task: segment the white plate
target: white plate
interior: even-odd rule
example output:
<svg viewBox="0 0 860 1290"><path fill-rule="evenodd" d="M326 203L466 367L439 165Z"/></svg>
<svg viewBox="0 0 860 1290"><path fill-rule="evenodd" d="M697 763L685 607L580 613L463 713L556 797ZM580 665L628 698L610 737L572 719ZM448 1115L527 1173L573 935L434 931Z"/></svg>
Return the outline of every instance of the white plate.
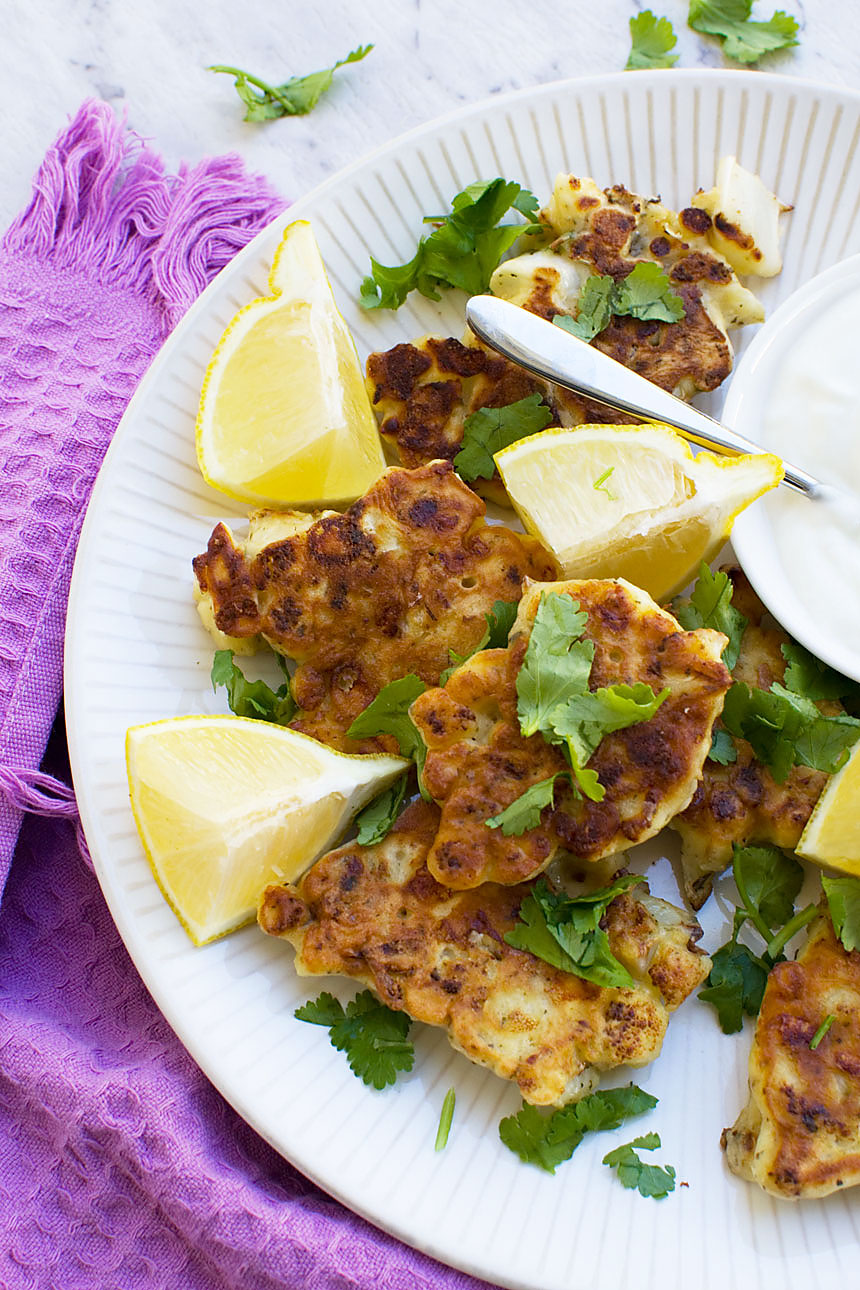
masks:
<svg viewBox="0 0 860 1290"><path fill-rule="evenodd" d="M355 300L370 255L392 264L412 255L424 212L438 212L468 181L499 175L521 181L546 200L557 171L568 170L684 205L698 186L711 186L719 157L733 152L796 210L786 222L784 273L761 291L769 310L807 278L845 256L860 210L860 96L763 73L639 72L556 84L473 107L412 133L325 183L247 247L192 307L149 370L123 419L96 486L76 561L67 632L67 716L76 790L99 879L124 942L152 994L186 1047L229 1101L265 1138L322 1187L374 1222L444 1261L507 1286L565 1290L636 1285L641 1290L676 1290L693 1280L705 1290L817 1290L854 1282L859 1224L855 1195L795 1207L778 1202L727 1174L718 1141L745 1101L748 1036L724 1038L710 1009L691 1000L672 1022L661 1058L638 1081L662 1099L648 1120L586 1141L554 1178L522 1164L500 1144L495 1126L520 1104L514 1089L452 1053L441 1033L418 1027L416 1070L382 1094L358 1083L323 1031L293 1020L293 1008L320 988L293 975L291 951L252 928L202 950L194 950L153 884L128 808L123 742L127 725L182 713L225 710L207 682L212 652L192 606L190 563L218 519L240 519L233 503L205 487L196 468L192 429L202 373L223 327L238 308L265 289L268 264L286 221L311 217L340 303L363 354L432 329L460 333L463 297L449 296L437 305L413 297L398 313L367 316ZM607 1150L649 1128L664 1136L658 1159L674 1163L685 1186L659 1204L623 1190L600 1160ZM449 1146L436 1156L433 1145L442 1098L453 1083L458 1104ZM705 919L708 946L720 944L724 916L711 900ZM677 894L665 859L652 872L655 893Z"/></svg>
<svg viewBox="0 0 860 1290"><path fill-rule="evenodd" d="M816 611L809 566L794 569L780 548L777 525L780 517L796 524L800 507L816 506L781 488L740 516L733 530L733 546L759 596L787 630L822 660L846 675L860 681L860 643L845 621L840 632L838 611L825 618ZM828 310L839 305L846 295L860 301L860 255L855 255L813 278L784 302L759 330L732 379L724 410L726 424L779 455L783 450L766 415L773 390L810 329ZM818 553L822 562L832 556L824 544ZM840 479L822 474L827 482L838 484Z"/></svg>

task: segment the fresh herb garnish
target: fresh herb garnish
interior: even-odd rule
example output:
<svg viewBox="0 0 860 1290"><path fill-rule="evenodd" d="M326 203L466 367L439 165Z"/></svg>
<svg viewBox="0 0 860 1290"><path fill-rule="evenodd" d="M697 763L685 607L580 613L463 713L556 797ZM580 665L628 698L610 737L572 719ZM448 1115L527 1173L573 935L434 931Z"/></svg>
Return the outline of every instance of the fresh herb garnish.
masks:
<svg viewBox="0 0 860 1290"><path fill-rule="evenodd" d="M620 1181L625 1188L638 1190L641 1196L659 1199L665 1197L675 1190L675 1169L671 1166L660 1167L643 1162L635 1149L654 1150L662 1146L659 1134L653 1132L642 1136L609 1152L603 1159L603 1164L614 1168Z"/></svg>
<svg viewBox="0 0 860 1290"><path fill-rule="evenodd" d="M609 467L594 481L592 486L595 491L603 491L610 500L618 500L608 487L607 482L614 472L615 467Z"/></svg>
<svg viewBox="0 0 860 1290"><path fill-rule="evenodd" d="M734 764L737 760L737 748L730 734L723 728L713 729L711 746L708 753L708 759L722 765Z"/></svg>
<svg viewBox="0 0 860 1290"><path fill-rule="evenodd" d="M831 774L847 761L849 749L860 736L860 720L845 714L826 716L820 713L813 701L775 682L768 691L750 687L737 681L726 694L721 720L732 735L746 739L750 744L757 759L769 768L777 784L784 782L794 764L802 764Z"/></svg>
<svg viewBox="0 0 860 1290"><path fill-rule="evenodd" d="M813 904L795 914L794 903L803 883L803 871L797 860L773 846L740 846L734 844L733 871L741 906L736 910L731 939L713 955L713 966L705 987L698 996L715 1006L723 1033L734 1033L742 1028L744 1013L755 1017L760 1009L769 970L783 957L783 948L818 912ZM765 943L765 950L759 955L738 940L739 931L749 923Z"/></svg>
<svg viewBox="0 0 860 1290"><path fill-rule="evenodd" d="M546 428L552 420L552 412L542 401L542 395L537 392L507 406L480 409L465 419L462 446L453 461L454 468L464 481L471 482L479 478L491 479L495 471L494 453Z"/></svg>
<svg viewBox="0 0 860 1290"><path fill-rule="evenodd" d="M507 944L526 951L562 970L606 987L632 988L635 983L627 970L613 954L608 936L601 923L608 907L617 896L644 880L640 875L624 875L605 888L575 897L553 892L541 877L519 908L519 923L503 936Z"/></svg>
<svg viewBox="0 0 860 1290"><path fill-rule="evenodd" d="M586 282L577 301L577 314L575 318L565 315L553 316L553 323L584 341L589 341L607 326L612 315L621 316L628 315L641 320L677 322L684 316L683 300L672 288L668 276L656 262L640 261L628 275L617 282L610 275L592 275Z"/></svg>
<svg viewBox="0 0 860 1290"><path fill-rule="evenodd" d="M860 703L860 684L831 669L798 643L792 641L782 644L780 648L787 665L784 677L785 689L814 701L827 700L831 701L840 700L852 709Z"/></svg>
<svg viewBox="0 0 860 1290"><path fill-rule="evenodd" d="M386 837L396 820L405 797L409 775L405 774L393 784L384 790L356 815L357 841L361 846L371 846L380 842Z"/></svg>
<svg viewBox="0 0 860 1290"><path fill-rule="evenodd" d="M578 786L593 800L602 801L605 792L594 771L587 769L587 763L605 735L651 719L670 693L668 686L656 695L648 684L638 682L632 685L618 684L585 692L569 698L564 708L554 714L552 724L555 734L564 739Z"/></svg>
<svg viewBox="0 0 860 1290"><path fill-rule="evenodd" d="M274 85L241 69L226 65L209 66L208 71L233 75L235 88L246 109L244 120L248 122L259 122L289 116L306 114L313 109L321 97L331 86L334 73L338 68L364 59L375 46L369 44L357 48L329 68L299 77L292 77L282 84Z"/></svg>
<svg viewBox="0 0 860 1290"><path fill-rule="evenodd" d="M860 950L860 879L848 877L834 878L822 875L822 883L835 933L847 951Z"/></svg>
<svg viewBox="0 0 860 1290"><path fill-rule="evenodd" d="M497 600L491 610L485 614L486 627L479 642L466 654L460 655L455 651L449 649L449 655L453 664L440 675L439 685L444 686L453 672L475 654L485 649L506 648L509 634L515 622L518 610L518 601L510 602Z"/></svg>
<svg viewBox="0 0 860 1290"><path fill-rule="evenodd" d="M645 68L654 69L672 67L678 62L678 55L670 53L675 47L678 41L669 18L657 17L651 10L647 9L630 18L629 23L631 38L631 51L624 70L633 70Z"/></svg>
<svg viewBox="0 0 860 1290"><path fill-rule="evenodd" d="M722 651L722 659L729 671L733 670L737 663L743 634L748 621L741 612L732 605L733 583L724 571L712 572L706 563L701 562L697 581L688 600L675 599L671 610L685 630L694 630L700 628L710 628L726 635L729 641Z"/></svg>
<svg viewBox="0 0 860 1290"><path fill-rule="evenodd" d="M815 1051L832 1026L835 1020L835 1014L828 1014L818 1028L809 1044L810 1050Z"/></svg>
<svg viewBox="0 0 860 1290"><path fill-rule="evenodd" d="M443 1150L447 1144L455 1108L456 1095L454 1087L450 1087L446 1093L443 1103L434 1148L436 1152Z"/></svg>
<svg viewBox="0 0 860 1290"><path fill-rule="evenodd" d="M214 655L211 671L213 690L222 684L227 690L228 704L232 712L239 716L257 719L284 726L290 722L296 713L297 707L291 693L289 677L284 659L276 653L278 663L287 679L276 691L262 680L248 681L239 667L235 664L232 650L217 650Z"/></svg>
<svg viewBox="0 0 860 1290"><path fill-rule="evenodd" d="M454 197L448 216L428 217L424 220L436 225L432 232L420 241L415 255L408 263L398 266L385 266L371 258L372 273L362 281L360 300L364 309L398 308L413 289L433 300L440 300L439 287L451 286L475 295L487 289L493 270L518 237L539 227L535 221L538 205L537 197L517 183L498 179L475 182ZM510 209L527 217L529 224L498 224Z"/></svg>
<svg viewBox="0 0 860 1290"><path fill-rule="evenodd" d="M552 804L556 779L567 772L560 772L545 780L537 782L525 791L498 815L488 818L485 822L488 827L500 828L504 836L520 836L525 832L538 826L542 810L547 806Z"/></svg>
<svg viewBox="0 0 860 1290"><path fill-rule="evenodd" d="M619 1127L624 1121L654 1108L659 1100L632 1084L620 1089L600 1090L547 1115L534 1106L524 1102L520 1112L500 1121L499 1134L502 1142L524 1162L535 1165L554 1175L557 1165L569 1159L587 1133L612 1130Z"/></svg>
<svg viewBox="0 0 860 1290"><path fill-rule="evenodd" d="M332 1045L346 1054L351 1071L366 1084L380 1090L395 1082L398 1071L411 1071L414 1060L414 1048L407 1038L411 1023L407 1013L394 1011L379 1002L369 990L363 990L345 1007L327 991L296 1009L294 1015L298 1020L327 1027Z"/></svg>
<svg viewBox="0 0 860 1290"><path fill-rule="evenodd" d="M688 25L700 33L722 37L724 51L727 56L739 62L750 64L757 62L763 55L781 49L797 45L798 24L795 18L778 9L767 22L751 21L752 0L689 0Z"/></svg>
<svg viewBox="0 0 860 1290"><path fill-rule="evenodd" d="M417 767L420 791L426 800L430 800L423 786L423 769L427 752L426 744L409 715L410 705L428 688L417 675L411 673L386 685L352 723L347 732L347 737L351 739L371 738L383 734L391 734L397 739L401 755L415 761Z"/></svg>

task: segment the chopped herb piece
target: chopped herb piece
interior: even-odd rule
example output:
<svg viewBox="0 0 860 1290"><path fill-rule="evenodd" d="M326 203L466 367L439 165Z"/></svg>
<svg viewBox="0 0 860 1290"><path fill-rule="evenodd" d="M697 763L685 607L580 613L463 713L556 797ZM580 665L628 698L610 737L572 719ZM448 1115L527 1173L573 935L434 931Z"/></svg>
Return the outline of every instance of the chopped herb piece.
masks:
<svg viewBox="0 0 860 1290"><path fill-rule="evenodd" d="M764 54L797 45L798 22L783 11L777 10L767 22L750 21L753 0L689 0L688 25L698 32L722 38L724 51L728 57L746 64L756 63Z"/></svg>
<svg viewBox="0 0 860 1290"><path fill-rule="evenodd" d="M239 716L257 719L285 726L292 720L297 708L291 692L289 678L275 691L264 680L248 681L234 660L232 650L217 650L214 655L211 671L211 679L214 691L220 684L227 688L228 705L233 713ZM280 666L286 674L285 664L280 655L276 655Z"/></svg>
<svg viewBox="0 0 860 1290"><path fill-rule="evenodd" d="M822 874L822 884L836 935L848 952L860 949L860 879L850 877L832 878Z"/></svg>
<svg viewBox="0 0 860 1290"><path fill-rule="evenodd" d="M395 1081L398 1071L411 1071L414 1060L414 1048L407 1038L411 1023L407 1013L393 1011L379 1002L369 990L364 990L348 1003L345 1012L339 1001L326 991L294 1011L297 1019L328 1028L332 1046L346 1054L351 1071L366 1084L380 1090Z"/></svg>
<svg viewBox="0 0 860 1290"><path fill-rule="evenodd" d="M450 1087L446 1093L443 1103L434 1148L438 1152L444 1149L447 1144L455 1108L456 1095L454 1087Z"/></svg>
<svg viewBox="0 0 860 1290"><path fill-rule="evenodd" d="M476 653L486 649L506 648L509 635L517 616L518 602L509 602L500 600L495 602L491 610L485 614L486 628L480 640L472 651L466 654L460 655L449 649L449 654L453 664L440 675L439 685L443 687L454 671Z"/></svg>
<svg viewBox="0 0 860 1290"><path fill-rule="evenodd" d="M503 407L480 409L465 419L462 446L453 461L455 470L467 483L479 478L492 479L496 468L493 456L504 448L544 429L552 421L552 414L538 392Z"/></svg>
<svg viewBox="0 0 860 1290"><path fill-rule="evenodd" d="M411 673L385 686L353 722L347 731L347 736L351 739L369 738L382 734L391 734L397 739L401 755L414 760L417 766L420 790L426 801L430 800L423 786L422 774L427 751L423 738L409 716L410 705L428 688L417 675Z"/></svg>
<svg viewBox="0 0 860 1290"><path fill-rule="evenodd" d="M641 1196L659 1199L665 1197L675 1190L675 1169L671 1166L661 1167L644 1163L638 1155L636 1149L653 1150L662 1146L659 1134L649 1133L611 1151L603 1159L603 1164L614 1168L620 1181L625 1188L638 1190Z"/></svg>
<svg viewBox="0 0 860 1290"><path fill-rule="evenodd" d="M615 467L610 467L605 471L593 482L593 490L604 492L610 500L617 500L617 497L612 493L606 483L614 472Z"/></svg>
<svg viewBox="0 0 860 1290"><path fill-rule="evenodd" d="M830 668L798 643L792 641L781 645L781 651L787 664L784 677L784 684L787 689L814 701L825 700L847 700L854 703L860 696L860 685Z"/></svg>
<svg viewBox="0 0 860 1290"><path fill-rule="evenodd" d="M743 682L736 682L727 692L722 713L722 722L732 735L746 739L751 745L756 758L769 768L777 784L784 782L794 764L803 764L832 774L847 760L849 749L860 736L860 720L843 714L831 717L822 715L811 700L776 683L768 690L752 689Z"/></svg>
<svg viewBox="0 0 860 1290"><path fill-rule="evenodd" d="M246 109L244 120L248 122L258 122L287 116L308 114L331 85L334 73L340 67L363 60L375 46L369 45L359 47L329 68L300 77L293 77L280 85L273 85L236 67L221 65L210 66L208 70L233 75L235 88Z"/></svg>
<svg viewBox="0 0 860 1290"><path fill-rule="evenodd" d="M732 939L712 956L712 967L705 988L700 991L698 997L716 1009L721 1029L727 1035L742 1030L744 1014L755 1017L760 1010L770 965L765 963L746 946Z"/></svg>
<svg viewBox="0 0 860 1290"><path fill-rule="evenodd" d="M586 772L586 765L605 735L651 719L669 694L669 688L664 688L658 696L646 683L638 682L633 685L615 685L569 697L564 708L553 714L552 724L555 734L565 740L574 774L582 791L593 800L602 800L605 792L593 772Z"/></svg>
<svg viewBox="0 0 860 1290"><path fill-rule="evenodd" d="M835 1014L828 1014L816 1031L809 1045L810 1050L815 1051L832 1026L835 1020Z"/></svg>
<svg viewBox="0 0 860 1290"><path fill-rule="evenodd" d="M733 585L727 574L721 571L712 573L706 563L702 562L697 581L688 600L675 600L672 607L674 615L685 629L710 628L723 633L729 638L722 652L722 659L729 671L734 670L739 654L742 637L748 621L732 604Z"/></svg>
<svg viewBox="0 0 860 1290"><path fill-rule="evenodd" d="M535 783L496 816L489 818L485 821L488 827L501 829L504 836L519 836L528 830L539 826L542 809L552 804L556 779L567 772L560 772L548 779Z"/></svg>
<svg viewBox="0 0 860 1290"><path fill-rule="evenodd" d="M536 230L537 198L517 183L498 178L471 184L453 199L451 212L446 216L427 218L437 226L427 237L420 240L415 256L406 265L386 267L371 258L372 273L361 284L361 304L365 309L398 308L413 289L431 299L439 300L439 287L452 286L474 295L486 290L492 272L516 239L522 234ZM530 224L498 224L508 210L514 210L530 219Z"/></svg>
<svg viewBox="0 0 860 1290"><path fill-rule="evenodd" d="M613 954L608 936L601 923L608 907L614 899L629 888L643 881L640 875L625 875L603 889L575 897L553 892L544 879L539 879L519 908L519 924L505 934L504 941L515 948L527 951L558 968L602 986L633 988L634 981L625 967Z"/></svg>
<svg viewBox="0 0 860 1290"><path fill-rule="evenodd" d="M733 871L743 903L759 915L765 926L757 925L767 941L775 929L786 924L794 915L794 902L803 884L803 869L796 859L773 846L741 846L734 845Z"/></svg>
<svg viewBox="0 0 860 1290"><path fill-rule="evenodd" d="M708 753L708 759L720 765L734 764L737 759L737 748L729 732L722 728L713 730L711 747Z"/></svg>
<svg viewBox="0 0 860 1290"><path fill-rule="evenodd" d="M547 1115L525 1102L517 1114L503 1119L498 1127L501 1141L524 1162L533 1164L554 1175L557 1166L570 1158L586 1133L616 1129L627 1119L654 1108L659 1100L632 1084L624 1088L598 1091Z"/></svg>
<svg viewBox="0 0 860 1290"><path fill-rule="evenodd" d="M645 68L656 69L674 66L678 60L678 55L670 53L676 46L677 38L670 20L665 17L658 17L650 10L646 9L630 18L629 23L631 38L631 51L624 70L633 70Z"/></svg>
<svg viewBox="0 0 860 1290"><path fill-rule="evenodd" d="M618 283L614 292L612 312L617 315L629 315L641 320L675 322L684 317L683 299L671 288L668 276L656 262L640 261L629 274Z"/></svg>
<svg viewBox="0 0 860 1290"><path fill-rule="evenodd" d="M357 842L363 846L372 846L384 839L396 821L405 798L409 776L405 773L401 778L384 790L356 815Z"/></svg>
<svg viewBox="0 0 860 1290"><path fill-rule="evenodd" d="M585 342L589 342L608 325L613 311L612 305L615 292L615 281L611 276L594 274L587 279L579 294L575 319L567 315L554 315L553 322Z"/></svg>

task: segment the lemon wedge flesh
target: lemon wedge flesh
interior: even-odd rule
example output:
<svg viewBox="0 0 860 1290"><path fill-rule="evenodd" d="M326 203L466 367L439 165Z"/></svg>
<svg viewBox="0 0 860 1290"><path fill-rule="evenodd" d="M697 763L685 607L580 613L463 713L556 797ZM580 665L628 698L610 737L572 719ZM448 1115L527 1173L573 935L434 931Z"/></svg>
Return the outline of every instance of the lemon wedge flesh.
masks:
<svg viewBox="0 0 860 1290"><path fill-rule="evenodd" d="M804 829L796 849L798 855L849 875L860 876L860 767L860 741L854 747L845 765L830 778Z"/></svg>
<svg viewBox="0 0 860 1290"><path fill-rule="evenodd" d="M275 256L269 280L270 296L258 298L239 311L222 336L205 375L196 427L197 454L201 471L209 484L239 500L269 507L345 505L362 495L386 468L381 445L355 346L346 324L337 309L311 226L306 220L289 224Z"/></svg>
<svg viewBox="0 0 860 1290"><path fill-rule="evenodd" d="M494 457L511 501L526 528L556 556L564 578L624 577L661 602L681 590L692 579L702 560L710 562L728 536L737 513L780 482L784 471L780 459L767 453L727 458L701 453L695 457L685 440L665 426L590 425L546 430L503 449Z"/></svg>
<svg viewBox="0 0 860 1290"><path fill-rule="evenodd" d="M336 841L353 815L405 771L408 761L383 755L353 756L339 753L300 733L257 720L224 716L187 716L134 727L127 732L126 755L132 809L146 855L161 890L194 943L200 946L254 919L259 897L268 882L294 880Z"/></svg>

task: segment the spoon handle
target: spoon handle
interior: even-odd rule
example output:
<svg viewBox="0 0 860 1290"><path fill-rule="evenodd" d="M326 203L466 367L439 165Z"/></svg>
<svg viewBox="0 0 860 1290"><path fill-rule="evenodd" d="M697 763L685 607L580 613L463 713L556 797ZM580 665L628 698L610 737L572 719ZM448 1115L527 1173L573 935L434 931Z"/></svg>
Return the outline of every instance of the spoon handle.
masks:
<svg viewBox="0 0 860 1290"><path fill-rule="evenodd" d="M563 329L516 305L496 297L481 295L470 298L465 309L468 324L480 339L507 358L535 374L565 388L630 415L637 420L662 422L677 430L687 440L727 456L762 452L762 448ZM820 482L799 468L784 461L784 484L806 495L815 496L823 490Z"/></svg>

